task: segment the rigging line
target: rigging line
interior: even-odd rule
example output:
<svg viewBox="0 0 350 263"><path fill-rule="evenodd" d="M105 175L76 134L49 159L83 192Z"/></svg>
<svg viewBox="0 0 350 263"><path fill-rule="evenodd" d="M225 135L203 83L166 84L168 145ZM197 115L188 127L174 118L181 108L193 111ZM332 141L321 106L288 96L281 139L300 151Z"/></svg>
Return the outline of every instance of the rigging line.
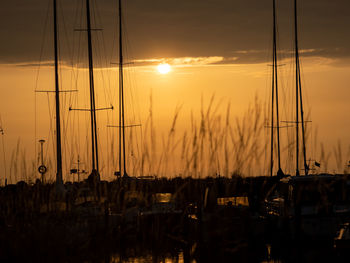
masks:
<svg viewBox="0 0 350 263"><path fill-rule="evenodd" d="M302 94L301 84L300 65L299 51L298 44L298 38L297 9L297 0L294 1L295 9L295 31L296 61L297 66L296 69L296 83L296 89L297 93L299 88L299 98L297 95L297 99L300 100L300 109L302 132L302 142L303 142L302 146L304 161L305 176L306 175L308 174L308 169L306 161L306 157L305 138L304 115L303 105ZM297 127L298 125L298 119L297 121ZM297 144L297 147L299 147L299 144Z"/></svg>
<svg viewBox="0 0 350 263"><path fill-rule="evenodd" d="M131 129L129 134L128 135L128 149L127 154L129 157L128 168L129 172L131 170L133 175L138 175L135 172L135 167L134 154L134 147L132 137L133 139L133 130Z"/></svg>
<svg viewBox="0 0 350 263"><path fill-rule="evenodd" d="M134 124L132 125L125 125L124 128L135 127L140 127L143 125L139 124ZM107 127L121 128L120 127L119 125L107 125Z"/></svg>
<svg viewBox="0 0 350 263"><path fill-rule="evenodd" d="M85 72L85 68L87 68L87 64L83 58L85 58L85 50L82 49L82 42L84 42L84 46L87 40L85 34L79 34L79 38L78 51L79 49L78 58L77 71L80 77L80 75L86 76L81 72L82 70L84 74ZM89 124L90 120L88 115L84 115L84 120L85 118L84 124L85 126L84 131L88 131L87 132L83 141L86 154L85 158L86 158L87 162L91 163L92 161L90 154L88 150L90 146L88 136L89 136L88 132L90 128ZM84 5L83 7L83 1L81 1L81 5L80 9L81 11L80 22L80 26L83 27L85 17L83 14ZM89 90L86 88L84 88L83 91L84 92L85 104L86 108L88 106ZM82 80L83 87L88 87L88 83L84 77ZM78 139L81 132L80 126L80 122L79 121L78 134ZM80 117L78 113L78 119L80 120ZM79 101L77 96L77 98L77 104ZM90 169L93 169L92 165ZM78 64L81 63L81 65ZM78 86L78 81L77 84Z"/></svg>
<svg viewBox="0 0 350 263"><path fill-rule="evenodd" d="M79 74L80 70L79 69L79 64L81 52L81 48L80 50L82 39L82 34L78 34L78 37L76 37L76 34L73 34L73 43L72 64L71 63L72 70L72 77L71 81L74 82L74 86L78 91L78 86ZM72 139L74 135L74 138L78 137L77 151L80 152L80 141L79 137L80 131L80 118L79 114L75 113L70 113L73 114L72 121ZM77 1L76 4L75 11L75 15L74 28L81 27L83 18L82 15L83 5L83 1ZM71 106L73 100L77 106L78 102L78 95L74 94L70 103ZM78 43L77 46L77 50L76 47L76 42ZM76 120L78 124L77 126L76 124ZM75 61L76 59L76 63L75 65ZM72 154L73 156L73 151Z"/></svg>
<svg viewBox="0 0 350 263"><path fill-rule="evenodd" d="M133 121L134 123L141 122L140 112L141 112L138 99L137 94L135 91L136 83L136 79L131 77L131 75L136 76L134 67L128 67L127 75L130 76L127 78L129 85L128 85L130 88L129 93L130 95L131 105L130 107L132 111ZM139 141L136 134L135 137L136 145L139 157L141 155L140 151L141 151L138 141ZM135 106L134 108L135 103L138 109L138 122L136 119ZM129 53L128 48L129 50L129 45L125 45L126 53L127 57ZM127 32L125 32L125 37L127 41L127 43L129 43L128 39Z"/></svg>
<svg viewBox="0 0 350 263"><path fill-rule="evenodd" d="M299 60L298 39L298 31L297 10L297 0L294 0L294 28L295 38L294 36L295 44L295 88L296 114L296 175L298 176L300 175L299 170L299 104L299 93L298 95L299 89L299 83L300 79L299 68Z"/></svg>
<svg viewBox="0 0 350 263"><path fill-rule="evenodd" d="M68 55L70 59L70 64L72 68L73 65L73 55L74 49L72 49L68 41L69 40L67 26L66 28L66 23L62 6L61 2L59 1L60 8L61 12L62 20L65 36L67 40ZM64 138L67 138L69 122L69 118L70 116L68 112L66 111L65 110L66 114L64 116L63 114L63 122L64 128L63 135L64 133ZM64 155L65 157L68 150L69 152L69 148L67 151L68 145L67 146L68 142L67 140L64 140ZM66 96L62 97L64 98L63 105L67 105L67 98ZM72 94L69 94L69 98L68 99L70 105L72 101ZM67 158L65 158L65 164L67 168ZM72 82L72 73L70 74L71 78L71 84ZM66 120L66 124L64 121L64 120ZM61 74L61 78L62 80L62 76ZM62 59L59 60L62 61Z"/></svg>
<svg viewBox="0 0 350 263"><path fill-rule="evenodd" d="M108 101L108 98L107 100L109 94L106 93L109 91L108 87L106 90L106 82L109 88L110 82L108 79L108 73L106 77L104 73L107 68L106 66L105 69L102 65L103 63L102 52L98 52L101 65L102 66L99 71L101 78L102 85L104 97L106 104ZM98 44L97 50L100 50L100 45L104 46L104 39L102 34L102 38L101 40L99 36L97 36L97 46ZM105 59L105 65L107 65L107 59ZM107 119L109 115L107 112ZM109 101L110 105L111 103L111 101ZM106 80L107 78L107 82ZM107 89L107 92L106 91Z"/></svg>
<svg viewBox="0 0 350 263"><path fill-rule="evenodd" d="M141 176L145 175L143 173L143 169L144 157L142 145L143 145L143 130L141 125L140 129L141 137L141 143L140 141L141 147L140 146L141 150L140 148L141 153L139 153L141 158L140 159L139 161L140 165L140 170Z"/></svg>
<svg viewBox="0 0 350 263"><path fill-rule="evenodd" d="M270 78L266 78L265 88L266 87L270 87L266 89L265 90L265 99L264 101L268 103L265 107L264 114L265 123L268 124L269 120L273 122L273 118L270 120L270 118L273 114L273 101L272 95L273 93L270 86L274 84L274 77L273 75L274 71L274 67L271 67L272 72L271 70L270 72L270 67L267 67L266 70L266 76L271 76L271 80ZM264 153L264 160L266 160L264 163L264 171L269 171L267 172L271 175L272 174L271 170L272 170L271 160L272 152L271 142L273 141L272 130L271 132L265 129L264 136L266 142L264 145L265 150ZM272 58L274 58L274 52L269 49L269 52L266 52L265 59L267 61L268 61ZM269 38L268 46L273 46L274 39L272 33L271 38Z"/></svg>
<svg viewBox="0 0 350 263"><path fill-rule="evenodd" d="M141 120L141 119L140 115L137 116L136 112L135 111L137 107L138 111L139 114L141 112L137 95L136 88L136 79L131 76L135 76L135 68L130 66L127 66L126 74L127 86L129 89L128 96L129 94L128 103L131 105L127 108L131 109L129 110L132 114L129 120L134 120L132 121L136 123L136 119ZM123 19L122 23L124 26L123 35L126 40L126 45L124 45L125 52L124 56L129 58L129 50L131 46L130 43L128 36L128 30L126 26L125 25L125 21L127 20ZM137 145L137 149L140 155L140 150L138 142L137 133L134 137ZM127 61L132 61L129 59L127 59Z"/></svg>
<svg viewBox="0 0 350 263"><path fill-rule="evenodd" d="M96 112L97 111L106 110L113 109L113 106L110 107L100 108L99 108L91 110L92 109L77 109L69 108L70 111L92 111Z"/></svg>
<svg viewBox="0 0 350 263"><path fill-rule="evenodd" d="M46 32L48 25L49 11L51 4L50 6L50 2L48 2L46 10L46 17L44 21L44 25L43 29L41 45L40 52L39 61L37 70L36 75L35 86L35 90L38 88L39 76L40 69L43 56L44 49L44 45L46 38ZM38 97L34 96L34 141L35 157L37 154L37 146L36 148L37 140L37 98Z"/></svg>
<svg viewBox="0 0 350 263"><path fill-rule="evenodd" d="M122 171L121 166L122 159L121 156L121 146L122 144L123 154L123 176L126 176L127 172L126 173L125 142L125 132L124 125L125 127L124 100L124 90L123 86L124 84L123 73L124 75L123 68L123 38L122 31L123 27L122 23L123 19L122 12L122 6L121 1L123 0L119 0L118 3L119 3L118 7L119 15L119 106L120 110L119 115L119 127L120 125L119 134L119 165L120 171Z"/></svg>
<svg viewBox="0 0 350 263"><path fill-rule="evenodd" d="M7 182L7 170L6 157L5 144L4 135L5 137L4 128L2 121L1 114L0 116L0 130L1 134L0 135L2 135L2 143L3 157L4 165L5 177L4 184L8 183Z"/></svg>
<svg viewBox="0 0 350 263"><path fill-rule="evenodd" d="M68 113L67 116L63 121L63 138L66 138L64 141L63 139L64 148L63 146L64 153L65 159L64 157L65 167L66 169L71 166L68 165L68 158L71 157L71 150L69 146L73 144L69 144L68 139L70 137L68 131L70 116ZM69 155L67 154L68 152L69 154ZM65 172L64 174L66 174Z"/></svg>
<svg viewBox="0 0 350 263"><path fill-rule="evenodd" d="M107 50L105 41L104 32L102 31L101 33L102 37L102 41L103 51L105 55L105 67L107 70L108 73L109 71L109 65L107 55ZM108 102L111 103L113 101L111 91L111 85L110 74L107 74L108 86L107 93L108 91L108 97L111 98L111 101ZM99 10L98 8L98 13L99 19L101 19L100 16ZM111 59L113 58L109 57L109 61L113 60Z"/></svg>
<svg viewBox="0 0 350 263"><path fill-rule="evenodd" d="M274 46L274 51L275 55L274 56L275 75L275 79L276 99L276 119L277 129L277 133L278 161L279 172L283 170L281 170L280 151L280 140L279 121L279 104L278 85L278 66L277 61L278 63L277 54L277 24L275 4L275 0L273 0L274 6L274 11L275 9L274 16L274 28L275 34L274 39L275 37Z"/></svg>
<svg viewBox="0 0 350 263"><path fill-rule="evenodd" d="M98 52L101 66L100 69L100 74L102 83L104 98L105 103L108 104L106 103L112 104L113 99L112 101L107 99L112 98L111 89L111 84L108 63L105 40L104 33L105 32L101 31L101 34L97 34L97 44L98 46L97 51L103 50L100 52ZM100 11L98 7L98 5L96 5L96 12L94 13L94 17L96 21L98 20L102 25L102 20L100 15ZM106 132L107 141L106 146L107 147L106 152L108 152L108 148L110 137L108 130ZM110 114L111 113L107 112L107 117L106 122L110 124ZM107 165L109 168L109 158L107 158ZM102 56L102 52L104 55L105 56ZM105 74L106 70L108 72Z"/></svg>
<svg viewBox="0 0 350 263"><path fill-rule="evenodd" d="M37 156L37 150L36 146L37 136L37 97L34 93L34 156ZM38 164L37 160L35 163L36 167Z"/></svg>
<svg viewBox="0 0 350 263"><path fill-rule="evenodd" d="M46 150L45 155L46 160L50 159L49 156L49 152L50 144L54 139L54 135L52 125L52 117L53 113L51 112L50 99L49 93L47 93L48 106L49 118L49 130ZM55 146L52 142L53 152L55 151Z"/></svg>
<svg viewBox="0 0 350 263"><path fill-rule="evenodd" d="M108 73L106 78L104 72L106 68L107 70L107 64L108 66L106 55L106 51L104 37L103 31L100 32L103 34L96 34L97 36L97 51L103 50L104 55L105 59L103 59L102 52L98 52L101 66L99 71L101 76L102 83L102 87L105 87L106 80L107 78L108 87L110 87L110 83L108 79ZM94 7L95 12L93 13L95 22L96 24L100 22L102 26L102 21L99 8L97 4L96 3ZM106 88L103 88L105 102L107 103L107 101ZM107 111L107 119L109 118L109 114ZM108 102L111 104L111 101ZM107 89L108 93L109 89Z"/></svg>
<svg viewBox="0 0 350 263"><path fill-rule="evenodd" d="M289 58L288 58L291 63L288 63L289 67L286 69L287 83L286 96L284 106L286 115L284 116L291 116L292 119L294 119L295 113L294 108L294 99L290 100L291 99L287 100L286 98L294 98L294 83L293 79L288 76L294 76L294 74L293 52L289 52ZM288 167L289 173L294 173L294 160L294 155L295 135L294 130L291 130L287 129L287 135L288 155L285 161L288 163ZM291 40L291 46L295 45L294 44L293 40Z"/></svg>
<svg viewBox="0 0 350 263"><path fill-rule="evenodd" d="M282 121L280 122L287 123L297 123L295 121ZM313 121L302 121L304 122L300 121L298 123L310 123Z"/></svg>
<svg viewBox="0 0 350 263"><path fill-rule="evenodd" d="M308 175L308 169L306 153L305 130L304 116L303 101L301 84L300 71L300 64L299 67L299 90L300 106L301 122L302 130L303 148L304 163L305 175Z"/></svg>
<svg viewBox="0 0 350 263"><path fill-rule="evenodd" d="M113 30L113 38L112 45L110 53L110 61L113 61L114 54L117 53L118 53L118 49L116 49L117 45L117 30ZM114 24L113 28L117 28L119 27L118 22L118 12L115 16L117 19L114 19ZM112 101L117 101L117 95L119 95L115 92L112 92L111 97ZM115 4L114 10L118 11L118 1L115 1L116 5ZM115 66L115 70L117 71L118 70L118 66ZM112 65L112 75L113 73L114 68ZM119 79L115 80L118 81L118 80ZM113 78L114 80L114 77Z"/></svg>
<svg viewBox="0 0 350 263"><path fill-rule="evenodd" d="M133 114L128 118L134 122L140 122L140 116L138 116L138 120L136 120L136 113L135 111L137 106L138 110L139 113L140 111L139 104L137 99L135 87L136 87L135 81L135 77L131 77L136 75L133 67L128 67L128 69L126 73L126 79L128 84L127 87L129 87L128 91L129 96L129 100L128 101L130 110L129 111Z"/></svg>
<svg viewBox="0 0 350 263"><path fill-rule="evenodd" d="M273 79L272 75L270 71L270 67L266 67L266 76L271 76L271 81L270 78L266 78L265 88L266 87L270 87L265 89L265 100L263 101L267 102L267 104L264 108L264 121L267 125L269 124L269 120L271 104L270 104L272 99L270 89ZM265 148L264 155L264 161L265 159L264 166L264 171L269 171L266 173L270 173L270 161L269 148L269 144L268 142L270 137L269 133L271 133L269 131L265 129L264 137L266 142L264 145L264 150ZM272 42L270 40L269 46L272 46ZM268 52L269 57L273 55ZM271 58L267 58L265 59L267 60ZM273 68L271 68L272 70L273 72Z"/></svg>
<svg viewBox="0 0 350 263"><path fill-rule="evenodd" d="M71 46L69 44L68 30L67 29L65 18L62 5L61 1L57 1L59 2L59 8L60 6L59 10L61 11L60 14L62 18L61 20L63 25L64 33L65 36L67 40L66 43L68 51L68 55L71 59L72 57L72 53ZM60 61L62 61L61 59Z"/></svg>
<svg viewBox="0 0 350 263"><path fill-rule="evenodd" d="M286 91L289 89L286 89L286 81L285 76L288 76L287 72L286 74L286 69L283 69L281 74L281 70L279 76L283 75L282 76L282 82L280 82L280 89L282 96L282 118L285 118L286 116L290 116L288 114L289 107L286 102L287 102L287 97ZM283 140L284 144L288 146L288 135L290 131L287 128L286 133L283 134ZM289 171L289 167L288 167L290 162L288 161L288 157L286 158L284 158L284 162L283 166L286 171ZM288 152L288 147L283 147L283 148L282 152L286 152L286 148Z"/></svg>
<svg viewBox="0 0 350 263"><path fill-rule="evenodd" d="M63 138L68 138L69 130L69 125L71 117L71 116L69 113L69 111L66 111L66 115L65 113L64 118L62 121L63 127ZM64 148L65 153L69 152L69 156L71 157L73 153L72 154L72 150L69 146L69 144L68 140L67 139L63 141L65 147ZM68 163L68 158L65 158L65 160L66 170L68 166L69 168L67 161ZM69 134L71 135L70 137L72 140L72 135L74 134ZM75 125L72 125L74 130ZM72 144L70 144L70 145L74 145ZM65 156L67 156L66 153ZM66 103L65 105L67 105ZM66 108L65 106L64 108Z"/></svg>
<svg viewBox="0 0 350 263"><path fill-rule="evenodd" d="M103 90L104 100L104 101L107 105L108 101L111 105L111 101L108 100L108 97L111 98L110 93L110 81L109 77L107 64L106 51L104 37L103 30L101 35L96 33L97 37L97 46L96 51L98 51L102 50L102 52L95 52L98 53L100 62L99 61L100 67L99 74L101 78L101 86ZM106 131L107 143L106 142L107 151L108 153L109 137L109 133L110 132ZM110 115L108 111L107 114L106 123L109 123ZM107 158L108 168L109 166L109 158ZM98 11L99 11L97 8L97 13L99 18L100 17ZM94 15L96 21L96 11ZM105 74L105 71L107 71L107 74ZM104 57L103 55L102 53L104 53Z"/></svg>
<svg viewBox="0 0 350 263"><path fill-rule="evenodd" d="M279 72L280 79L279 90L282 97L282 104L280 102L280 111L281 109L281 105L282 105L282 109L281 114L282 118L284 118L288 115L289 117L288 112L290 109L289 103L287 103L287 97L289 97L287 94L288 88L287 90L288 83L286 83L286 77L284 76L290 76L287 74L287 70L286 68L282 68ZM287 128L286 133L283 133L281 142L284 142L284 144L288 145L288 135L290 132ZM284 158L284 162L283 166L286 171L291 170L287 167L290 165L290 161L288 161L288 158ZM285 58L284 53L283 51L279 56L281 62L281 56L283 57L282 59L284 62ZM282 152L285 152L288 147L283 147L282 146L283 150L281 149Z"/></svg>
<svg viewBox="0 0 350 263"><path fill-rule="evenodd" d="M51 90L35 90L36 93L54 93L57 91ZM58 92L63 93L70 93L78 91L76 90L61 90Z"/></svg>
<svg viewBox="0 0 350 263"><path fill-rule="evenodd" d="M78 45L77 52L75 52L76 42L76 34L73 34L73 48L72 46L73 51L72 68L74 68L77 72L76 78L78 78L78 76L77 76L79 72L78 69L79 65L78 64L80 60L80 51L82 34L78 34ZM76 9L75 18L73 26L75 28L80 28L82 24L82 17L83 1L77 1ZM76 53L77 55L77 65L74 65L75 58L74 54ZM81 10L81 12L78 11ZM80 2L80 6L79 4Z"/></svg>

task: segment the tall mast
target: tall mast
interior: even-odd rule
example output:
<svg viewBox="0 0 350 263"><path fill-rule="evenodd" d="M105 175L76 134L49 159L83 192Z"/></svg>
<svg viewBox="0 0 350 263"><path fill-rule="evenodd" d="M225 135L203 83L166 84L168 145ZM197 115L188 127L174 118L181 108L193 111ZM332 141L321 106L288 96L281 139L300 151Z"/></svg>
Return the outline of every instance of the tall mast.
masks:
<svg viewBox="0 0 350 263"><path fill-rule="evenodd" d="M301 121L302 131L303 151L305 175L309 174L308 173L308 167L306 161L306 157L305 134L305 126L304 117L303 104L302 95L300 67L299 49L298 42L298 33L297 0L294 0L294 10L295 32L295 49L296 79L296 175L298 176L300 175L299 168L299 99L300 101L300 109Z"/></svg>
<svg viewBox="0 0 350 263"><path fill-rule="evenodd" d="M271 147L270 154L271 152L270 159L270 176L273 176L273 154L274 134L274 94L275 74L275 28L275 1L273 0L273 55L272 62L273 62L272 69L272 84L271 107Z"/></svg>
<svg viewBox="0 0 350 263"><path fill-rule="evenodd" d="M118 5L119 13L119 167L120 171L123 176L127 175L126 169L125 146L125 127L124 100L123 77L123 54L122 31L122 8L121 1L123 0L119 0L119 7ZM122 171L122 159L123 161L123 174Z"/></svg>
<svg viewBox="0 0 350 263"><path fill-rule="evenodd" d="M89 0L86 0L86 11L87 27L88 47L89 69L89 73L90 95L90 103L91 121L91 125L92 159L92 172L99 172L98 157L97 131L96 120L95 94L94 89L93 63L92 48L91 28L90 9Z"/></svg>
<svg viewBox="0 0 350 263"><path fill-rule="evenodd" d="M303 148L303 154L305 175L308 175L309 168L307 164L306 149L305 132L305 123L304 119L303 102L302 97L301 86L300 69L299 71L299 88L300 102L301 120L302 126L302 130Z"/></svg>
<svg viewBox="0 0 350 263"><path fill-rule="evenodd" d="M276 94L276 114L277 142L278 164L278 175L282 175L283 173L281 168L280 153L280 133L279 116L279 112L278 89L278 80L277 47L277 38L276 15L276 7L275 0L271 0L273 1L273 61L272 84L272 92L271 115L271 147L270 174L272 177L273 173L273 152L274 130L274 91Z"/></svg>
<svg viewBox="0 0 350 263"><path fill-rule="evenodd" d="M295 34L295 63L296 69L295 67L296 73L295 71L296 91L296 98L295 96L296 104L296 154L296 176L300 176L299 167L299 109L298 111L299 104L298 106L299 101L298 90L299 92L298 86L299 88L299 61L298 40L298 36L297 15L297 1L295 0L294 3L294 22L295 30L294 28Z"/></svg>
<svg viewBox="0 0 350 263"><path fill-rule="evenodd" d="M57 150L56 154L57 162L56 181L56 185L61 185L63 184L62 175L62 160L61 139L60 116L60 108L59 89L58 66L58 41L57 18L57 5L56 0L53 0L54 23L54 56L55 62L54 60L55 66L55 91L56 113L56 150Z"/></svg>

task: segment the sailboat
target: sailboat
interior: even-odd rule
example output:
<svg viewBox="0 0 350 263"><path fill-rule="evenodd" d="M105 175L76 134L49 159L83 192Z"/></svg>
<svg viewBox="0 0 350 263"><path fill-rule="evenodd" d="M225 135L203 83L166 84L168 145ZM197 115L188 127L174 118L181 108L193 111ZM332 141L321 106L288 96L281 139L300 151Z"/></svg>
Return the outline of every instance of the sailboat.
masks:
<svg viewBox="0 0 350 263"><path fill-rule="evenodd" d="M270 176L273 176L273 166L274 134L274 129L276 128L277 139L278 169L277 176L281 178L285 175L284 174L281 168L280 144L280 135L279 112L279 107L278 84L278 66L277 61L278 63L277 54L277 39L276 16L276 4L275 0L273 0L273 54L272 63L273 61L272 68L272 83L271 106L271 132L270 167ZM274 114L275 112L274 101L276 101L276 127L274 127Z"/></svg>
<svg viewBox="0 0 350 263"><path fill-rule="evenodd" d="M309 175L309 168L306 162L305 129L300 71L300 62L298 36L298 11L297 0L294 0L294 14L295 76L296 120L291 123L296 123L296 171L294 176L283 178L268 193L265 200L265 214L270 218L277 221L279 225L289 229L290 233L296 237L300 237L304 236L333 238L335 236L338 226L350 217L350 201L347 197L350 193L350 181L347 176L331 175L327 174ZM305 176L301 176L299 165L299 129L301 124L302 138L302 148ZM299 112L301 120L299 122Z"/></svg>
<svg viewBox="0 0 350 263"><path fill-rule="evenodd" d="M61 190L63 186L62 171L62 161L61 138L60 115L60 102L59 93L60 93L59 89L58 66L58 46L57 42L58 37L57 24L57 4L56 0L53 1L54 7L54 45L55 67L55 91L56 113L56 153L57 165L56 180L56 184L57 188L61 188Z"/></svg>
<svg viewBox="0 0 350 263"><path fill-rule="evenodd" d="M62 92L59 87L58 60L58 42L57 11L57 0L53 0L53 17L54 47L54 65L55 87L55 91L35 91L38 92L55 92L55 116L56 121L55 125L56 131L56 189L59 194L63 191L62 163L62 154L61 139L61 135L60 100L60 93ZM38 170L43 174L46 173L40 171L46 171L46 168L42 163Z"/></svg>
<svg viewBox="0 0 350 263"><path fill-rule="evenodd" d="M87 32L88 55L89 73L89 89L90 109L73 109L71 108L68 110L88 111L90 112L91 139L91 171L89 178L93 183L95 183L100 180L99 165L98 139L98 134L96 114L96 110L106 110L113 109L113 106L104 108L97 109L95 100L94 71L93 67L94 67L93 61L92 44L92 33L91 35L92 30L91 23L90 4L90 0L86 0L86 27L88 28L81 30Z"/></svg>
<svg viewBox="0 0 350 263"><path fill-rule="evenodd" d="M69 110L90 111L91 118L91 129L92 161L92 170L91 175L99 179L98 145L97 140L98 136L97 131L96 118L95 95L94 84L93 65L92 48L91 31L92 31L91 27L90 10L89 0L86 0L86 21L87 29L83 30L87 32L88 46L89 75L90 97L90 109L74 109L70 107ZM54 58L55 92L55 97L56 119L56 165L57 163L56 172L56 185L60 192L63 192L62 161L61 125L60 114L60 92L73 92L77 90L67 90L61 91L59 87L58 60L58 43L57 10L57 0L53 0L53 19L54 29L53 27L54 35ZM53 92L51 91L35 91L38 92ZM113 109L113 107L109 108L102 108L105 109Z"/></svg>
<svg viewBox="0 0 350 263"><path fill-rule="evenodd" d="M299 165L299 112L298 105L300 101L300 112L301 122L300 122L302 130L302 141L303 155L305 175L308 175L309 168L306 162L306 157L305 134L305 126L304 115L303 102L301 82L300 69L299 45L298 40L298 31L297 0L294 0L294 25L295 31L294 29L295 37L295 78L296 84L295 82L296 100L296 118L295 122L296 126L296 176L300 176Z"/></svg>
<svg viewBox="0 0 350 263"><path fill-rule="evenodd" d="M278 75L277 40L276 1L272 0L273 6L273 38L272 79L271 109L271 125L270 154L270 176L273 176L274 142L274 131L276 128L277 143L277 150L278 168L277 175L279 178L283 178L284 174L281 168L280 138L279 104L278 85ZM300 129L299 124L301 124L302 136L302 144L304 165L305 175L308 175L309 168L306 162L305 130L305 126L303 104L302 89L301 85L300 68L299 46L298 41L298 32L297 9L297 1L294 1L294 24L295 56L295 74L296 110L296 121L286 122L295 124L296 132L296 176L300 176L299 159L299 131ZM274 125L274 114L276 110L276 127ZM301 121L299 121L299 112L301 117ZM273 105L275 101L277 105Z"/></svg>
<svg viewBox="0 0 350 263"><path fill-rule="evenodd" d="M127 172L126 159L126 143L125 128L131 128L141 126L140 124L136 124L126 125L125 122L125 111L124 76L124 64L125 66L123 51L123 25L122 20L123 22L122 5L122 0L118 0L118 14L119 36L119 47L118 51L119 53L118 72L119 86L118 84L119 98L118 102L119 106L119 124L116 126L110 125L107 127L114 127L118 128L118 134L117 138L118 144L118 170L114 174L115 176L125 178L130 178Z"/></svg>
<svg viewBox="0 0 350 263"><path fill-rule="evenodd" d="M122 0L119 0L118 4L119 18L119 138L118 136L119 142L119 172L121 176L123 173L123 177L127 177L126 165L125 146L125 118L124 95L124 90L123 61L123 54L122 27L122 3L121 5ZM122 159L123 161L123 167L122 164Z"/></svg>

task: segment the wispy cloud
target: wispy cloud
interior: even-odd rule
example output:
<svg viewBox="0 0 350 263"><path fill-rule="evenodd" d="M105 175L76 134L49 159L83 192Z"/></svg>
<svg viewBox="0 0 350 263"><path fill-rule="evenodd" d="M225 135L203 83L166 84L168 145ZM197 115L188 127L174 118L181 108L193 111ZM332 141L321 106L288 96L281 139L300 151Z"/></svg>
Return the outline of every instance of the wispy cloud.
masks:
<svg viewBox="0 0 350 263"><path fill-rule="evenodd" d="M163 63L167 63L172 65L173 66L195 66L204 65L217 64L222 62L226 59L225 58L221 56L211 56L207 57L188 57L166 58L157 58L134 60L135 65L153 65Z"/></svg>
<svg viewBox="0 0 350 263"><path fill-rule="evenodd" d="M190 67L214 65L226 65L233 64L237 65L244 64L252 64L269 63L270 59L270 54L265 50L250 49L252 50L245 50L231 51L230 56L194 56L162 58L153 58L137 59L126 62L127 67L140 67L155 66L162 63L166 63L176 67ZM309 58L317 59L318 58L324 58L320 61L332 61L333 65L339 63L343 65L349 63L349 57L345 55L347 50L339 48L328 49L314 48L302 49L299 52L304 59ZM34 61L32 62L25 62L14 64L18 67L53 67L54 65L53 61L46 61L40 62ZM286 60L293 59L295 51L287 49L278 50L280 60ZM96 63L94 68L115 68L119 66L116 62L108 65L100 65ZM79 68L83 69L87 68L87 63L78 63L73 66L73 68ZM61 61L60 66L67 68L72 68L72 65L65 62L66 61Z"/></svg>
<svg viewBox="0 0 350 263"><path fill-rule="evenodd" d="M35 62L31 62L25 63L27 62L20 63L16 63L15 66L18 67L52 67L54 66L54 62L52 61L37 62L33 61Z"/></svg>

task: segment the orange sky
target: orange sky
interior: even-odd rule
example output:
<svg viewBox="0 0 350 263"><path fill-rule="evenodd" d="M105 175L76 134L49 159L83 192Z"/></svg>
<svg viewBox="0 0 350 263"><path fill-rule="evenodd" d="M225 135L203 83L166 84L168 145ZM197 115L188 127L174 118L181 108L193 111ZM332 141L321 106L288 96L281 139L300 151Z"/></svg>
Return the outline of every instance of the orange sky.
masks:
<svg viewBox="0 0 350 263"><path fill-rule="evenodd" d="M176 133L173 144L182 138L186 130L190 135L191 125L191 112L197 123L200 119L201 103L203 97L204 108L208 107L211 96L215 95L214 104L218 111L213 116L221 116L221 122L225 122L227 104L231 105L231 122L235 123L235 118L241 118L250 105L254 105L255 96L263 108L268 106L270 87L270 67L264 63L244 65L207 65L196 62L184 66L178 61L170 73L163 75L158 73L155 66L134 67L126 71L126 99L127 113L135 112L136 119L127 118L127 122L140 122L143 126L143 135L147 134L147 119L149 115L150 95L152 93L154 126L156 130L158 162L164 150L176 107L181 107L176 127ZM21 141L21 151L25 151L25 157L18 156L18 163L23 163L22 159L26 158L28 171L34 158L35 147L39 147L37 141L42 138L48 141L46 156L52 156L53 148L48 109L48 97L46 93L34 93L35 88L39 90L53 90L52 67L42 67L38 74L37 67L25 67L10 65L2 65L0 73L1 89L1 113L2 123L5 133L4 137L8 177L11 170L14 179L15 161L17 140ZM303 79L305 95L306 111L312 121L312 135L307 146L309 159L320 160L321 151L320 144L324 144L326 153L330 154L327 172L341 171L349 158L350 137L348 130L350 126L348 107L350 92L347 86L349 67L335 66L332 60L319 58L303 59ZM89 147L86 142L89 119L86 113L68 112L68 107L87 107L87 80L84 70L79 70L76 87L70 69L65 67L61 74L63 89L79 89L78 93L66 94L62 101L62 112L65 125L65 152L64 168L66 172L73 167L77 157L78 151L88 171ZM100 132L100 152L105 174L102 178L109 178L114 168L109 151L115 133L114 129L107 129L105 125L117 123L117 110L98 113L98 124ZM97 105L101 107L108 106L111 102L116 108L116 68L108 70L102 69L95 71L97 91ZM291 62L286 60L286 65L280 70L281 104L282 119L292 118L293 106L293 79ZM177 147L170 162L176 163L154 170L166 174L166 168L170 176L182 172L176 169L183 166L179 158L181 146ZM342 152L341 167L337 167L334 149L339 141L341 142ZM293 172L293 162L288 156L287 150L284 150L284 160L286 172ZM266 173L268 167L260 164L254 171L244 171L250 175L258 175ZM223 174L223 165L208 167L206 171L211 172L215 167ZM51 118L53 113L53 95L50 95ZM268 128L262 131L263 139L267 140ZM282 137L287 135L287 130L281 130ZM76 139L78 130L81 137L80 141ZM141 158L135 152L132 158ZM148 139L139 140L140 145ZM4 168L2 170L2 178L4 178ZM325 170L324 163L320 170ZM228 156L233 160L236 156ZM73 146L73 141L79 141ZM135 130L135 134L141 131ZM104 78L102 82L102 71Z"/></svg>
<svg viewBox="0 0 350 263"><path fill-rule="evenodd" d="M266 174L268 170L268 155L269 121L266 117L269 107L271 85L272 29L272 6L260 0L245 1L241 0L195 1L134 0L124 2L124 49L126 62L131 62L125 73L125 82L127 123L143 125L127 132L135 139L128 142L129 172L136 174L147 173L170 176L179 174L201 176L235 172L253 176ZM29 3L14 0L5 2L0 12L0 35L2 42L0 49L0 124L4 131L0 141L0 185L6 176L11 182L36 178L38 162L38 139L45 139L45 157L49 169L48 178L54 178L54 108L53 94L35 93L35 90L53 90L52 46L52 8L46 0L34 0ZM313 120L308 125L307 159L321 161L321 167L317 172L343 172L350 159L349 76L350 62L348 0L311 0L299 3L299 29L305 110L308 120ZM60 0L58 6L61 90L77 89L78 92L61 94L64 167L65 179L69 181L68 170L74 167L78 155L89 171L89 114L80 112L68 112L69 107L88 108L88 89L86 35L73 29L86 28L84 4L80 1ZM114 2L92 0L92 25L104 31L94 31L93 38L97 107L115 106L113 112L98 112L98 120L102 178L109 179L115 170L116 148L116 130L106 126L117 123L117 73L111 62L118 61L117 24L117 9ZM279 75L281 120L292 120L294 116L294 73L292 57L293 53L293 1L277 2ZM289 128L281 131L283 168L285 172L294 174L294 130ZM156 69L159 63L169 63L173 69L163 76ZM171 128L176 111L178 115L175 127ZM150 119L150 99L152 95L152 123ZM257 126L252 125L258 115Z"/></svg>

